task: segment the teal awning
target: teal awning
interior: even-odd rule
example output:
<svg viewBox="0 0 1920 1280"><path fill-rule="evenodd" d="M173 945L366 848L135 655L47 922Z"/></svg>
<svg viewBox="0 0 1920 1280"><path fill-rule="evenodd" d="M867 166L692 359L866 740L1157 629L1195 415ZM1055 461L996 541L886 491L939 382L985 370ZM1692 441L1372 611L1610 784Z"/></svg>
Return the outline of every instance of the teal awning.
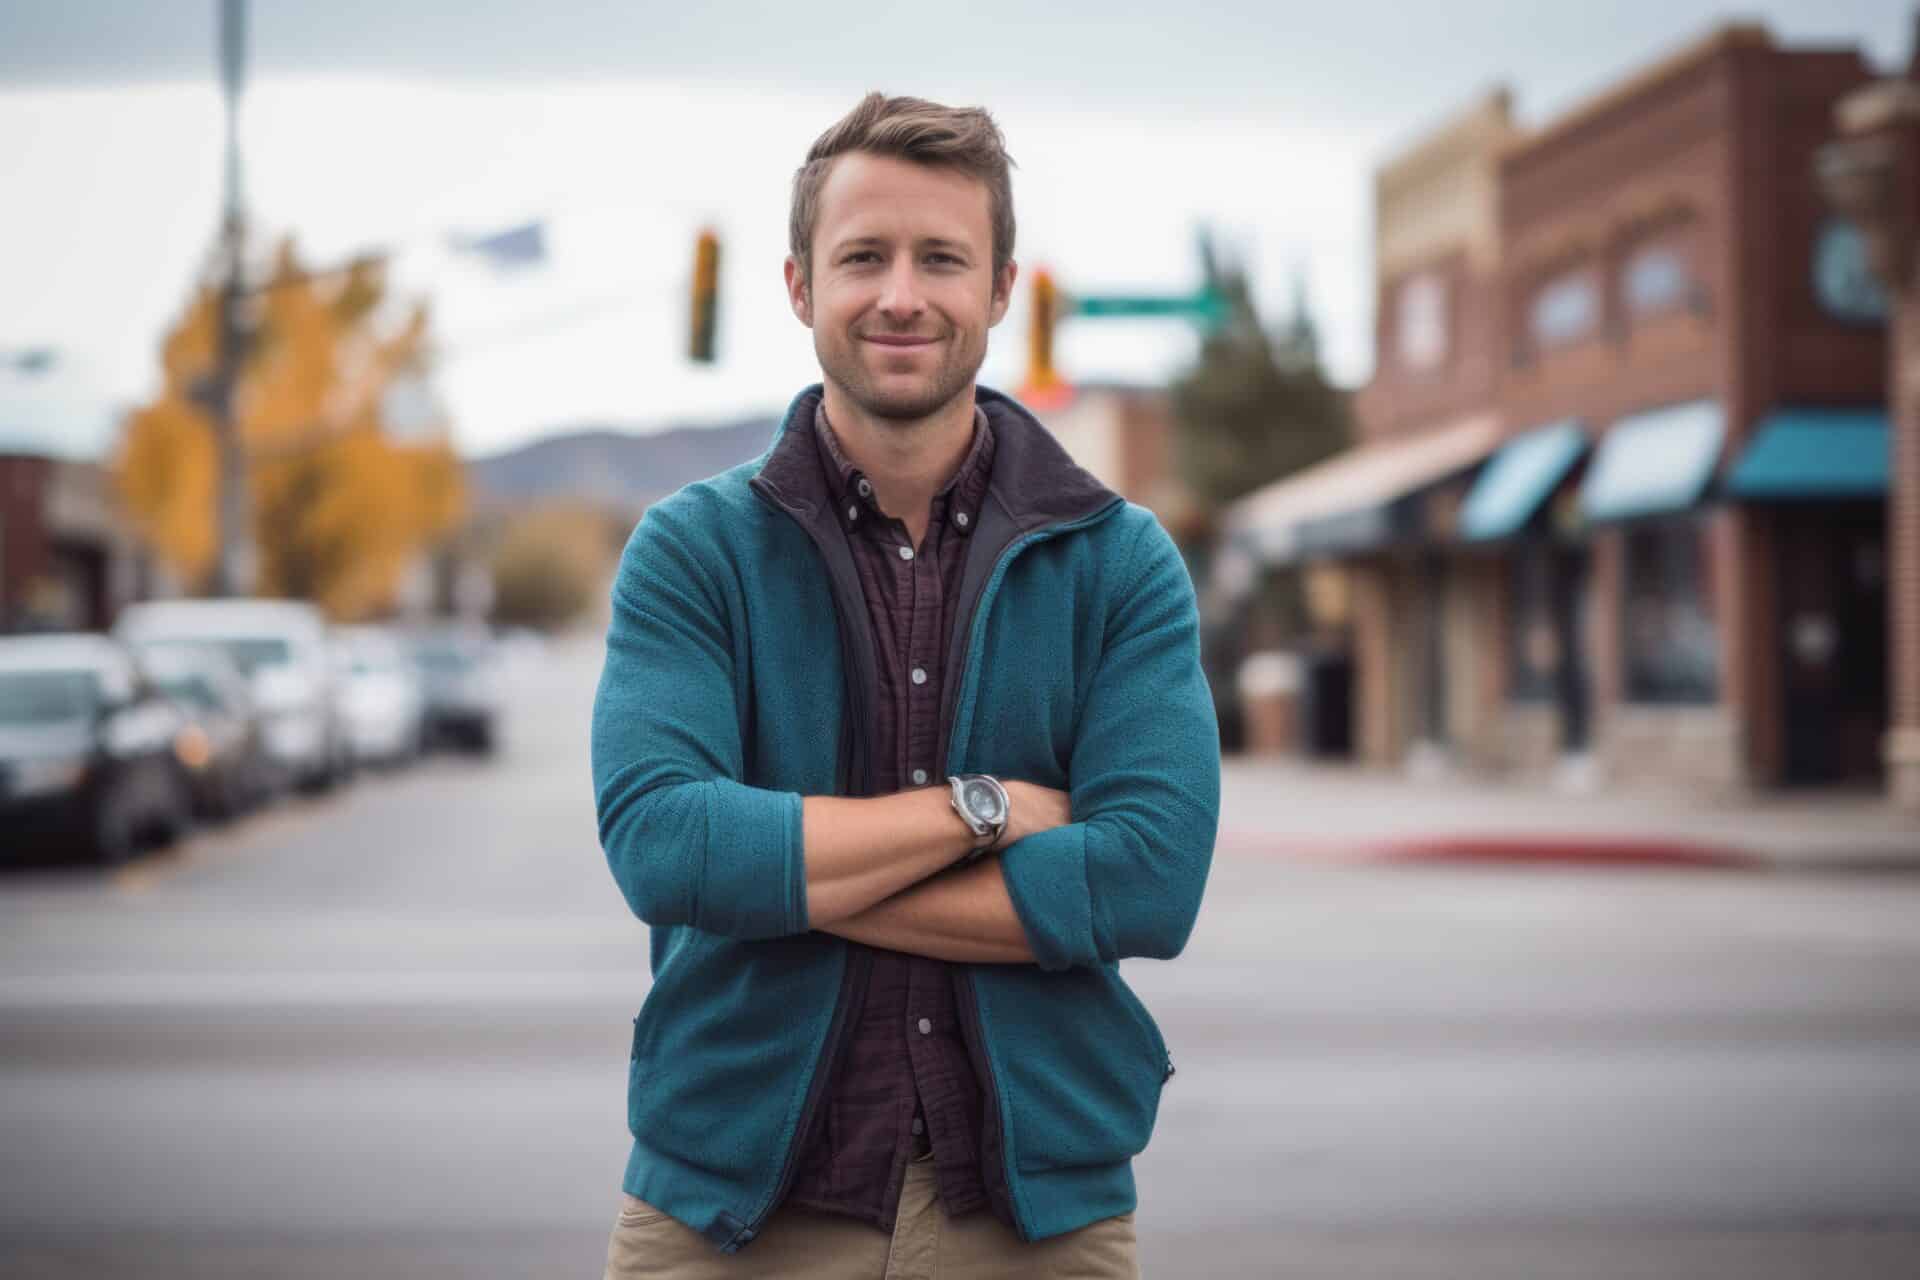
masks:
<svg viewBox="0 0 1920 1280"><path fill-rule="evenodd" d="M1889 419L1885 411L1874 409L1783 409L1765 418L1728 478L1727 489L1735 498L1754 499L1880 498L1888 492L1890 469Z"/></svg>
<svg viewBox="0 0 1920 1280"><path fill-rule="evenodd" d="M1714 474L1724 438L1724 414L1717 400L1700 400L1640 413L1619 420L1601 438L1581 490L1581 511L1588 521L1612 521L1686 510L1699 502Z"/></svg>
<svg viewBox="0 0 1920 1280"><path fill-rule="evenodd" d="M1490 540L1509 536L1520 530L1553 492L1586 450L1586 437L1580 422L1568 420L1532 430L1508 442L1484 469L1467 497L1461 512L1460 532L1468 540Z"/></svg>

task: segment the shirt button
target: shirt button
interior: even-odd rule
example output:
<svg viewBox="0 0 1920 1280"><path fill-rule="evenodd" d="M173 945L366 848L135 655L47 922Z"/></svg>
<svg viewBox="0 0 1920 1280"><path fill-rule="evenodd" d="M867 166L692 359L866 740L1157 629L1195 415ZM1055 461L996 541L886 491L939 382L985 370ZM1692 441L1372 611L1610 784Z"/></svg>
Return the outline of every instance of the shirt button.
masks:
<svg viewBox="0 0 1920 1280"><path fill-rule="evenodd" d="M925 785L928 779L927 771L923 769L915 769L912 773L912 779L915 785Z"/></svg>
<svg viewBox="0 0 1920 1280"><path fill-rule="evenodd" d="M925 684L928 678L924 668L916 667L911 670L911 679L913 684L917 685L921 685Z"/></svg>
<svg viewBox="0 0 1920 1280"><path fill-rule="evenodd" d="M954 515L954 520L957 526L965 530L969 523L969 517L967 513L963 512L959 512Z"/></svg>
<svg viewBox="0 0 1920 1280"><path fill-rule="evenodd" d="M850 521L856 520L858 515L858 505L850 504L847 510L847 516Z"/></svg>
<svg viewBox="0 0 1920 1280"><path fill-rule="evenodd" d="M857 481L857 491L862 498L867 498L872 496L872 487L869 481L864 478Z"/></svg>
<svg viewBox="0 0 1920 1280"><path fill-rule="evenodd" d="M903 545L898 548L899 557L904 561L911 561L914 557L914 550L909 546Z"/></svg>
<svg viewBox="0 0 1920 1280"><path fill-rule="evenodd" d="M917 1116L912 1119L911 1132L916 1136L924 1133L925 1125L923 1119Z"/></svg>
<svg viewBox="0 0 1920 1280"><path fill-rule="evenodd" d="M930 1035L932 1030L932 1024L930 1020L925 1017L918 1019L917 1026L918 1031L923 1035Z"/></svg>

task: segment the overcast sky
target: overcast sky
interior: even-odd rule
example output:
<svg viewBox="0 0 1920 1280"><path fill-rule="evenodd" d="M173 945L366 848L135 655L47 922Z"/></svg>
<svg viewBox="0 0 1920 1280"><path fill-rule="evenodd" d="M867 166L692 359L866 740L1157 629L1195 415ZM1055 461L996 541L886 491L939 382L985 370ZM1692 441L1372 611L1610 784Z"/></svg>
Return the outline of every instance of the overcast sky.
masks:
<svg viewBox="0 0 1920 1280"><path fill-rule="evenodd" d="M1691 0L1553 6L1473 0L1428 4L977 3L942 18L929 5L812 3L582 4L431 0L388 4L255 0L244 128L247 200L263 233L296 235L309 257L326 261L372 245L396 249L398 283L432 300L445 357L437 377L463 447L481 453L586 421L642 427L776 409L815 373L808 336L786 310L780 283L788 180L809 141L869 87L992 107L1015 155L1020 260L1053 267L1066 288L1184 290L1196 283L1192 228L1208 220L1245 249L1275 320L1303 272L1335 375L1357 383L1370 368L1370 172L1384 158L1496 83L1512 86L1523 121L1538 124L1735 13ZM214 71L214 0L0 0L0 349L54 345L62 362L37 379L0 369L0 448L34 446L85 456L107 445L119 412L153 392L158 342L206 258L218 213L221 121ZM1741 8L1790 44L1854 45L1887 70L1907 59L1913 13L1895 0L1781 0ZM1177 322L1070 324L1058 349L1069 377L1162 378L1191 354L1193 337ZM721 364L696 370L681 360L692 236L705 222L725 237ZM503 278L447 255L444 238L547 218L555 252L545 270ZM996 332L985 380L1018 382L1023 310Z"/></svg>

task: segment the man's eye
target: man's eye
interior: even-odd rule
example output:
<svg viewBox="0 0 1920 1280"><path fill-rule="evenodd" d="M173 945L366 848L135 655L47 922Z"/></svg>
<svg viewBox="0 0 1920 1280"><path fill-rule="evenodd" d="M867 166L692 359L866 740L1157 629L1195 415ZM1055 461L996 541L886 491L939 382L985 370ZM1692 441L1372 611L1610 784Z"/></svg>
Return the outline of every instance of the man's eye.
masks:
<svg viewBox="0 0 1920 1280"><path fill-rule="evenodd" d="M878 261L878 254L872 251L858 251L847 256L843 261L850 263L858 263Z"/></svg>
<svg viewBox="0 0 1920 1280"><path fill-rule="evenodd" d="M961 259L951 254L937 253L928 256L928 261L945 265L964 265Z"/></svg>

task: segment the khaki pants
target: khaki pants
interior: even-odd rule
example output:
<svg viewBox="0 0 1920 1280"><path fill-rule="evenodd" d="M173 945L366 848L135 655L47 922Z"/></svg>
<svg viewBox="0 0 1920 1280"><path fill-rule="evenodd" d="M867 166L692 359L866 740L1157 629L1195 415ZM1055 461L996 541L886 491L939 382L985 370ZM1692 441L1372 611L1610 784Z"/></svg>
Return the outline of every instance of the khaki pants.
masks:
<svg viewBox="0 0 1920 1280"><path fill-rule="evenodd" d="M909 1163L893 1234L847 1217L789 1207L774 1213L758 1238L735 1255L721 1255L700 1235L633 1196L626 1195L610 1240L605 1280L705 1280L709 1278L774 1277L790 1280L987 1280L1028 1275L1093 1280L1138 1280L1132 1213L1104 1220L1065 1235L1027 1245L986 1210L953 1220L939 1206L931 1157Z"/></svg>

